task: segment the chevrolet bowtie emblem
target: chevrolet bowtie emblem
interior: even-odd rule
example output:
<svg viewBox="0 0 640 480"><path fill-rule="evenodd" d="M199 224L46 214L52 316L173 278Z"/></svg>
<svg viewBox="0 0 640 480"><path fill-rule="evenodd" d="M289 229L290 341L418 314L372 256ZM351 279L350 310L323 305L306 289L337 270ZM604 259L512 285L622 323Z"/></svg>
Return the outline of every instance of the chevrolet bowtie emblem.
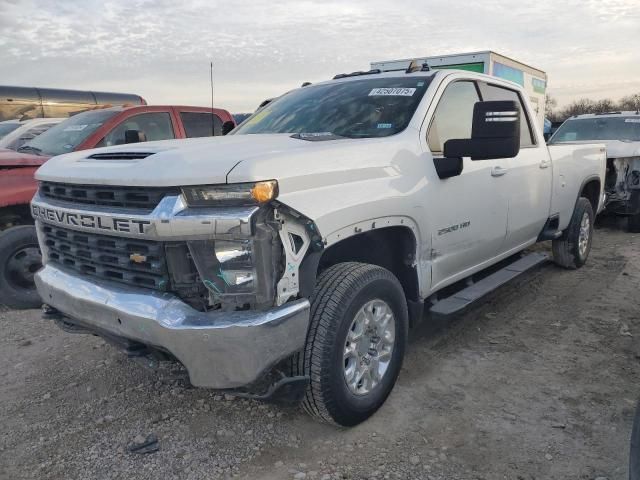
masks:
<svg viewBox="0 0 640 480"><path fill-rule="evenodd" d="M147 261L147 257L144 255L137 253L132 253L129 257L132 262L137 263L142 263Z"/></svg>

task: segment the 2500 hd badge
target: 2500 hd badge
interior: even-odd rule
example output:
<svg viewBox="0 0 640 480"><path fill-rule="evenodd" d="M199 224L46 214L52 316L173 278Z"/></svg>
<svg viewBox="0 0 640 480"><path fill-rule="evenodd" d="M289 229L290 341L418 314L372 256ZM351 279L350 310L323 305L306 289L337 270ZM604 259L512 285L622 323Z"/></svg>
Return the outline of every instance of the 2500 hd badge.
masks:
<svg viewBox="0 0 640 480"><path fill-rule="evenodd" d="M96 230L110 231L128 233L141 234L145 234L145 228L152 223L146 220L139 220L115 217L107 217L86 213L81 213L68 212L38 205L32 203L32 214L34 218L39 218L49 223L54 223Z"/></svg>
<svg viewBox="0 0 640 480"><path fill-rule="evenodd" d="M464 221L464 222L444 228L438 230L438 236L439 236L456 231L460 229L468 228L469 227L471 222L469 221Z"/></svg>

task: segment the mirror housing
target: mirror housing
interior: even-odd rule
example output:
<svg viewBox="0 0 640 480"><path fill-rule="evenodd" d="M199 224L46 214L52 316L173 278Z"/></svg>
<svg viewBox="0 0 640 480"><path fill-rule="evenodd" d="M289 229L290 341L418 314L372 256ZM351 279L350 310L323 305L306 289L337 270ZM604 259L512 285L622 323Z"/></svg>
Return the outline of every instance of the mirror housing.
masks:
<svg viewBox="0 0 640 480"><path fill-rule="evenodd" d="M520 130L521 116L518 104L514 101L485 101L476 103L474 107L471 139L451 139L445 142L443 152L445 157L469 157L473 160L484 160L515 157L520 151Z"/></svg>
<svg viewBox="0 0 640 480"><path fill-rule="evenodd" d="M440 179L444 179L453 177L458 176L462 173L463 167L463 161L462 157L437 157L433 159L436 171Z"/></svg>
<svg viewBox="0 0 640 480"><path fill-rule="evenodd" d="M235 127L235 123L231 121L225 121L222 125L222 135L226 135L232 131Z"/></svg>
<svg viewBox="0 0 640 480"><path fill-rule="evenodd" d="M130 129L132 130L126 130L124 135L125 139L125 144L145 142L146 140L146 135L142 131L136 130Z"/></svg>

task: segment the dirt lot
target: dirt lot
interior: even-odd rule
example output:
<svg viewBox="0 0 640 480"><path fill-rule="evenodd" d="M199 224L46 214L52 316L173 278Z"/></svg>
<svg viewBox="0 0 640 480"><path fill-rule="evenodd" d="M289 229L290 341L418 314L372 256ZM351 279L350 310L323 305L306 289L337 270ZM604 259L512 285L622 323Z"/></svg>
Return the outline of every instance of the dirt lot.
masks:
<svg viewBox="0 0 640 480"><path fill-rule="evenodd" d="M629 437L635 400L640 396L640 235L626 234L613 224L599 227L589 264L579 271L562 271L548 264L503 289L465 315L446 323L428 322L416 331L397 386L384 407L372 419L352 430L340 430L316 423L297 410L227 397L219 393L189 388L167 368L156 374L140 367L96 337L65 334L41 318L38 311L0 311L0 478L76 479L245 478L286 479L372 478L471 479L625 479ZM137 436L155 433L159 439L160 451L145 455L130 454L125 447Z"/></svg>

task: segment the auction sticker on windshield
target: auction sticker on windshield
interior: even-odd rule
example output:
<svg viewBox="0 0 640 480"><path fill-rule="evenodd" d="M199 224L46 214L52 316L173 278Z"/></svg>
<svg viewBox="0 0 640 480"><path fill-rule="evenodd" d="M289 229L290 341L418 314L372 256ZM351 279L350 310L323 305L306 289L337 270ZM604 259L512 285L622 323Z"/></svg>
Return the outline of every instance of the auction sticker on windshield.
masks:
<svg viewBox="0 0 640 480"><path fill-rule="evenodd" d="M404 88L395 87L391 88L375 88L370 91L369 96L412 96L415 92L417 88Z"/></svg>

